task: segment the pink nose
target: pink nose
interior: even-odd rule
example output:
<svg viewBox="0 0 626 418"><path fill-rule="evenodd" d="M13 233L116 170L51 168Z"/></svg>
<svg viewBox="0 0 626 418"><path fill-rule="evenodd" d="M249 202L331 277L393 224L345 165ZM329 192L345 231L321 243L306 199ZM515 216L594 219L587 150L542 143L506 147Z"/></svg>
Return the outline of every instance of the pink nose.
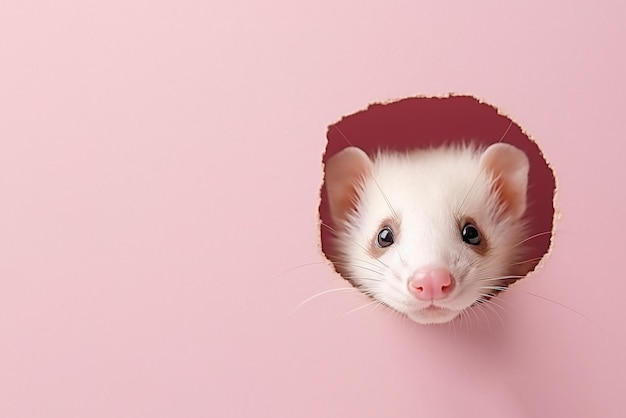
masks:
<svg viewBox="0 0 626 418"><path fill-rule="evenodd" d="M409 281L408 286L411 293L419 299L424 300L436 300L445 298L454 287L454 281L448 270L441 268L435 268L418 271L414 274Z"/></svg>

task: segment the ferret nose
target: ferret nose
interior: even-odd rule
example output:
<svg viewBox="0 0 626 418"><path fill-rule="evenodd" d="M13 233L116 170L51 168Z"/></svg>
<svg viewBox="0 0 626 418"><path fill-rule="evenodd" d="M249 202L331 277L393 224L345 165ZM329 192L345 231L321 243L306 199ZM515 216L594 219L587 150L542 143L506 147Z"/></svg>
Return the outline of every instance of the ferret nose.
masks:
<svg viewBox="0 0 626 418"><path fill-rule="evenodd" d="M418 271L409 279L408 287L410 292L419 299L424 300L436 300L445 298L450 293L454 286L454 280L447 269L439 268L433 268Z"/></svg>

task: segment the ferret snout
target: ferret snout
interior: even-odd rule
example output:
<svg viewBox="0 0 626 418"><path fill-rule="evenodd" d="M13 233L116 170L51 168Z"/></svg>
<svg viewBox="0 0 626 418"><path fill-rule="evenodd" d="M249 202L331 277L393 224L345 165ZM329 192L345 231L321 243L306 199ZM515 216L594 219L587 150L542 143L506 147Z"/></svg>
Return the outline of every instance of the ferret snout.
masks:
<svg viewBox="0 0 626 418"><path fill-rule="evenodd" d="M454 287L455 283L454 279L448 270L443 268L430 268L416 271L409 280L408 285L409 291L416 297L421 300L438 300L443 299L448 296Z"/></svg>

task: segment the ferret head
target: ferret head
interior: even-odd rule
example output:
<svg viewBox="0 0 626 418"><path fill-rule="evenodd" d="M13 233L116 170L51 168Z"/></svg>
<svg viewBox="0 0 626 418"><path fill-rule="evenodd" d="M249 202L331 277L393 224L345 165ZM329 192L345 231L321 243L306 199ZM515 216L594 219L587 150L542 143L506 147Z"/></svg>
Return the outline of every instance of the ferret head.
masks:
<svg viewBox="0 0 626 418"><path fill-rule="evenodd" d="M522 245L526 232L524 218L529 166L528 158L522 151L508 144L497 143L483 150L468 146L421 150L405 154L381 152L372 160L360 148L348 147L332 157L326 164L325 179L331 217L336 231L336 254L330 258L343 276L364 293L419 323L441 323L449 321L474 304L487 299L520 276L518 265L522 256Z"/></svg>

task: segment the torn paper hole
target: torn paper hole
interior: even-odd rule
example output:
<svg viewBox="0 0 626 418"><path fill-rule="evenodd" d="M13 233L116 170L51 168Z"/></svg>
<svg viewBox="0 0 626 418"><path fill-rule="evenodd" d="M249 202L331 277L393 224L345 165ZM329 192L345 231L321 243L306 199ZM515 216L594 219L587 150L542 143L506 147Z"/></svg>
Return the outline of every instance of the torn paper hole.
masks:
<svg viewBox="0 0 626 418"><path fill-rule="evenodd" d="M384 104L372 104L366 109L345 117L327 128L327 146L323 159L324 164L331 157L350 145L357 146L370 155L375 155L379 149L401 151L470 141L485 146L501 141L513 145L526 153L530 163L529 185L527 195L528 205L525 216L529 224L526 262L521 276L534 270L550 249L552 238L555 213L554 200L556 185L554 174L538 146L514 121L498 112L496 108L469 96L450 96L446 97L415 97ZM325 185L322 185L320 210L322 251L334 265L336 270L345 277L345 272L337 262L331 228L335 227L330 217Z"/></svg>

